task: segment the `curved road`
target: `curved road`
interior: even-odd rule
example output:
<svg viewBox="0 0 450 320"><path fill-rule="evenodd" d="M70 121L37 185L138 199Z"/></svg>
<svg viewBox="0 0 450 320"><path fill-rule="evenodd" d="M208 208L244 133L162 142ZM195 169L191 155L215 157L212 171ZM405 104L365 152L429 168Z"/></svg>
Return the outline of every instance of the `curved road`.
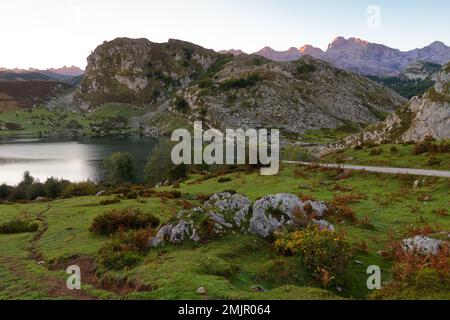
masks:
<svg viewBox="0 0 450 320"><path fill-rule="evenodd" d="M300 165L307 166L317 165L321 167L331 168L335 168L348 170L363 171L380 173L393 174L401 174L422 176L441 177L446 178L450 178L450 171L429 170L423 169L398 168L384 167L363 166L340 164L325 164L304 162L292 161L282 161L283 163L290 164L296 164Z"/></svg>

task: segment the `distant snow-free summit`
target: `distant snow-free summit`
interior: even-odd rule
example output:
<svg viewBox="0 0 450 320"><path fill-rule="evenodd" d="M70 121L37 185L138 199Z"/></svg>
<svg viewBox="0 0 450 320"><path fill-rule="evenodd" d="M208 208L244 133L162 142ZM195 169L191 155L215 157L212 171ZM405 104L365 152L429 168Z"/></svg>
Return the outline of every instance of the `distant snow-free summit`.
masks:
<svg viewBox="0 0 450 320"><path fill-rule="evenodd" d="M266 47L254 53L274 61L294 61L306 55L329 62L335 66L342 69L355 72L366 75L385 76L396 76L404 69L416 61L424 61L444 65L450 61L450 47L441 42L436 41L423 48L409 51L402 51L380 44L373 43L357 38L351 38L337 37L329 45L326 51L317 48L310 45L306 45L300 48L291 48L285 51L277 51L269 47Z"/></svg>

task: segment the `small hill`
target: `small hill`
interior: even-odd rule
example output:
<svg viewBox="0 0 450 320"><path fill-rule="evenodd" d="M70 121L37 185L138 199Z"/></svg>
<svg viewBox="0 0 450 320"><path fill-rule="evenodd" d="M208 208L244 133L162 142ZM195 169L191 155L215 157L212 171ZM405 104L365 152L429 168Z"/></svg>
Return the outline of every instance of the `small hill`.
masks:
<svg viewBox="0 0 450 320"><path fill-rule="evenodd" d="M0 82L15 81L48 81L53 80L53 78L49 76L39 72L29 72L25 71L23 72L1 71L0 74Z"/></svg>
<svg viewBox="0 0 450 320"><path fill-rule="evenodd" d="M88 65L77 96L80 107L87 110L111 102L141 105L156 103L169 97L172 91L184 88L197 79L211 66L220 55L212 50L208 50L190 43L177 40L170 40L166 43L153 43L146 39L137 39L119 38L110 42L106 42L95 50L88 58Z"/></svg>
<svg viewBox="0 0 450 320"><path fill-rule="evenodd" d="M61 95L71 91L73 87L65 83L53 81L11 81L7 82L0 82L0 112L2 111L20 108L31 108L35 106L43 105L47 104Z"/></svg>

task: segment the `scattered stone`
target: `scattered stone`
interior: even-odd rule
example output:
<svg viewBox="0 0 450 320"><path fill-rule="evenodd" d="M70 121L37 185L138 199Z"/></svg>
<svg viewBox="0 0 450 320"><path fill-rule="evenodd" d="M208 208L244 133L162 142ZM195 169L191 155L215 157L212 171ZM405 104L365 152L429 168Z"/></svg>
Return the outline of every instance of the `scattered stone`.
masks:
<svg viewBox="0 0 450 320"><path fill-rule="evenodd" d="M106 193L106 190L102 190L95 195L97 197L101 196Z"/></svg>
<svg viewBox="0 0 450 320"><path fill-rule="evenodd" d="M415 252L421 255L438 255L441 249L442 249L443 241L423 236L416 236L416 237L403 240L402 245L404 251L409 253L413 253Z"/></svg>
<svg viewBox="0 0 450 320"><path fill-rule="evenodd" d="M36 203L48 202L49 200L48 198L44 197L38 197L33 201Z"/></svg>
<svg viewBox="0 0 450 320"><path fill-rule="evenodd" d="M323 220L313 220L313 223L318 226L320 230L327 230L333 232L335 231L335 229L333 225L327 221Z"/></svg>
<svg viewBox="0 0 450 320"><path fill-rule="evenodd" d="M203 287L199 287L201 288L198 288L196 292L201 295L205 295L207 292L205 288Z"/></svg>
<svg viewBox="0 0 450 320"><path fill-rule="evenodd" d="M171 233L172 227L172 225L168 224L170 225L163 226L159 231L157 235L149 241L149 247L157 247L163 244L166 239L168 238Z"/></svg>
<svg viewBox="0 0 450 320"><path fill-rule="evenodd" d="M257 293L260 292L267 292L268 290L263 287L259 285L254 285L256 286L252 286L252 288L251 288L253 292Z"/></svg>

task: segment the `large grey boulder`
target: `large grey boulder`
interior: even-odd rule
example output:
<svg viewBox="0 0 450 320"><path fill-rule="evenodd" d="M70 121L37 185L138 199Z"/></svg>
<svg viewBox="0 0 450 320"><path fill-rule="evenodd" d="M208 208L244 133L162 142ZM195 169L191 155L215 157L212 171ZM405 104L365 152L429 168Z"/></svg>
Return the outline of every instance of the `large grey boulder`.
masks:
<svg viewBox="0 0 450 320"><path fill-rule="evenodd" d="M229 192L224 192L213 195L204 205L204 208L206 208L214 213L213 216L219 223L228 225L232 224L239 228L243 227L248 221L252 203L248 198L240 194Z"/></svg>
<svg viewBox="0 0 450 320"><path fill-rule="evenodd" d="M283 194L269 195L259 200L254 204L253 211L253 215L250 221L250 225L249 230L250 232L263 238L269 237L273 232L281 227L288 225L292 225L294 221L294 215L296 211L304 213L304 205L300 199L294 195L281 193Z"/></svg>
<svg viewBox="0 0 450 320"><path fill-rule="evenodd" d="M423 255L438 255L443 245L443 241L423 236L416 236L416 237L403 240L402 243L403 250L408 253L417 253Z"/></svg>

